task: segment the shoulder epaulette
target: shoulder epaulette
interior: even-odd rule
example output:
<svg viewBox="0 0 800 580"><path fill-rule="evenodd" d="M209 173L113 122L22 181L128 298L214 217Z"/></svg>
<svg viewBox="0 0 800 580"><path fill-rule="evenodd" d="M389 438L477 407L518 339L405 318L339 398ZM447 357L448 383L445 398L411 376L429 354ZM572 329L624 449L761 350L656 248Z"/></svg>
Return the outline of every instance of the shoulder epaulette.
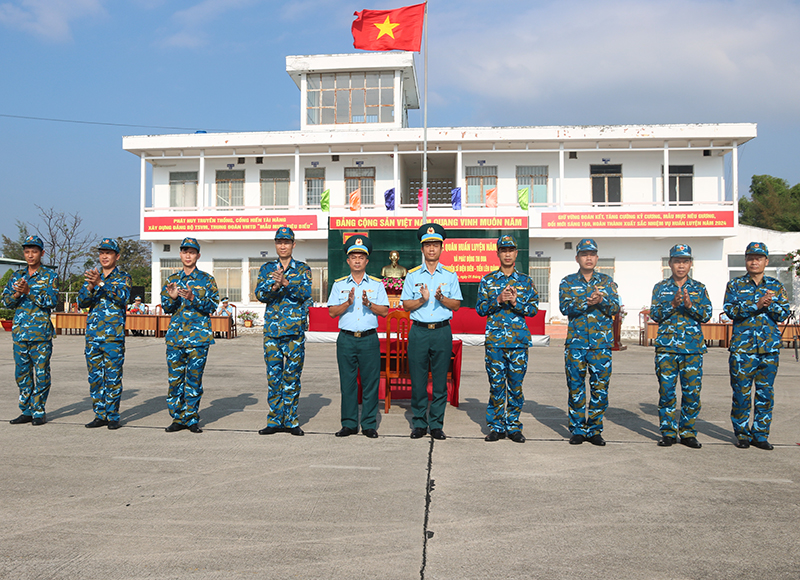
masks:
<svg viewBox="0 0 800 580"><path fill-rule="evenodd" d="M443 269L452 273L454 272L454 270L452 266L448 266L442 265L442 267Z"/></svg>
<svg viewBox="0 0 800 580"><path fill-rule="evenodd" d="M348 276L344 276L340 278L335 280L335 282L338 282L346 280Z"/></svg>
<svg viewBox="0 0 800 580"><path fill-rule="evenodd" d="M368 275L368 277L374 281L383 283L382 282L382 279L371 275Z"/></svg>
<svg viewBox="0 0 800 580"><path fill-rule="evenodd" d="M417 271L418 270L423 266L419 265L415 267L409 270L408 269L408 273L412 273Z"/></svg>

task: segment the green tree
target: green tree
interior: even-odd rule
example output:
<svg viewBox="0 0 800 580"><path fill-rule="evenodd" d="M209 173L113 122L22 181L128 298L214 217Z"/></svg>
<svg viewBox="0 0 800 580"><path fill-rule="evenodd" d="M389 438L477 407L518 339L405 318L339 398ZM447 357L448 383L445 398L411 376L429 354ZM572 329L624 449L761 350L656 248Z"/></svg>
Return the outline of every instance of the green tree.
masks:
<svg viewBox="0 0 800 580"><path fill-rule="evenodd" d="M753 175L750 189L751 199L743 198L739 199L739 220L741 224L779 231L800 231L800 183L791 187L786 180L768 175Z"/></svg>
<svg viewBox="0 0 800 580"><path fill-rule="evenodd" d="M94 254L96 235L86 232L83 226L82 219L78 213L70 214L52 208L45 208L35 205L39 212L40 225L29 224L42 239L45 246L45 255L43 262L55 268L59 278L61 290L64 291L73 289L85 268Z"/></svg>
<svg viewBox="0 0 800 580"><path fill-rule="evenodd" d="M2 234L2 255L7 258L20 260L24 259L22 247L22 244L28 235L28 225L16 219L16 224L18 231L18 235L16 241Z"/></svg>
<svg viewBox="0 0 800 580"><path fill-rule="evenodd" d="M118 265L121 270L128 272L131 276L133 285L138 286L143 286L149 289L151 284L152 275L151 266L151 247L150 243L140 240L128 240L121 238L117 238L120 248L120 257Z"/></svg>

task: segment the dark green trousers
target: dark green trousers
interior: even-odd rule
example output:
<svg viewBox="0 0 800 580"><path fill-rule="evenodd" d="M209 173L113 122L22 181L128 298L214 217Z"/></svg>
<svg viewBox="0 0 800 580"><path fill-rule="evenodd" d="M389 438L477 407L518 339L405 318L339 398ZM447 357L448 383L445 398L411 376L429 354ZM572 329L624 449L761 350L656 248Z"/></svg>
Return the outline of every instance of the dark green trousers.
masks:
<svg viewBox="0 0 800 580"><path fill-rule="evenodd" d="M377 424L377 414L381 359L378 333L359 338L340 332L337 341L337 359L339 372L341 393L341 426L358 430L358 375L360 370L362 389L361 429L375 429Z"/></svg>
<svg viewBox="0 0 800 580"><path fill-rule="evenodd" d="M447 400L447 376L452 354L452 333L450 325L435 329L429 329L413 324L409 332L408 349L409 371L412 386L411 403L413 418L412 428L428 428L433 429L442 428ZM432 398L429 411L427 389L429 367L432 379Z"/></svg>

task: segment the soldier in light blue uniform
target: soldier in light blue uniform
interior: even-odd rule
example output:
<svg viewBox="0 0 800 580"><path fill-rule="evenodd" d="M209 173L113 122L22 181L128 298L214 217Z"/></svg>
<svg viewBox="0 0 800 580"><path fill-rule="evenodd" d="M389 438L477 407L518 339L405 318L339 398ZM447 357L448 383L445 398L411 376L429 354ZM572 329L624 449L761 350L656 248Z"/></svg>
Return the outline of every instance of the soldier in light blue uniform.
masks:
<svg viewBox="0 0 800 580"><path fill-rule="evenodd" d="M497 242L497 252L500 263L499 269L483 277L479 285L476 310L479 315L488 317L485 332L485 361L490 387L486 418L490 433L485 437L485 441L494 442L507 436L514 442L525 443L519 418L524 399L522 388L528 361L528 348L532 346L531 333L524 318L535 316L538 310L538 294L531 278L515 269L518 252L514 238L509 235L502 235Z"/></svg>
<svg viewBox="0 0 800 580"><path fill-rule="evenodd" d="M569 428L572 435L568 443L576 445L588 440L592 445L604 446L605 442L601 435L603 428L603 415L608 406L608 385L612 371L613 319L620 309L617 286L609 276L595 271L597 263L597 243L592 239L582 239L577 246L576 261L579 265L579 272L563 277L559 289L560 311L569 318L568 333L565 343L565 369L569 395ZM587 409L585 378L587 367L589 371L590 396Z"/></svg>
<svg viewBox="0 0 800 580"><path fill-rule="evenodd" d="M58 297L58 278L55 271L42 265L44 250L43 242L37 235L27 236L22 245L27 266L14 273L2 292L2 303L6 308L15 309L12 331L16 381L20 391L19 406L22 414L9 422L15 424L31 423L38 426L46 423L45 406L51 384L50 363L54 330L50 317L51 310L56 306Z"/></svg>
<svg viewBox="0 0 800 580"><path fill-rule="evenodd" d="M731 385L733 393L731 415L732 424L738 448L747 448L751 445L766 450L772 450L773 446L768 441L774 401L774 381L777 373L781 343L781 336L778 324L789 316L790 309L785 289L777 279L763 275L769 260L768 246L760 242L752 242L747 246L745 260L747 274L731 281L727 285L724 302L724 313L733 320L733 332L730 346L729 365ZM750 421L751 406L755 408L751 427Z"/></svg>
<svg viewBox="0 0 800 580"><path fill-rule="evenodd" d="M378 316L385 317L389 310L389 301L382 281L365 273L372 249L371 239L363 235L350 236L345 245L350 275L337 279L332 287L328 303L329 313L332 318L338 316L340 333L337 339L337 357L341 394L341 429L334 435L341 437L357 434L359 425L358 414L358 376L360 371L362 388L362 403L361 426L363 435L369 438L377 438L377 419L381 360L379 339L377 334Z"/></svg>
<svg viewBox="0 0 800 580"><path fill-rule="evenodd" d="M117 267L120 251L118 242L111 238L104 238L98 248L100 268L88 270L84 273L85 281L78 294L78 307L88 308L85 352L90 390L95 418L84 427L91 428L106 426L112 430L119 429L119 408L122 389L122 380L125 351L125 330L126 308L130 293L131 277Z"/></svg>
<svg viewBox="0 0 800 580"><path fill-rule="evenodd" d="M411 438L416 439L423 437L430 430L431 437L438 440L446 440L443 425L447 395L447 375L452 353L452 334L450 323L453 313L460 308L462 296L457 274L439 263L446 232L440 224L426 223L418 229L417 235L422 247L423 263L409 271L405 279L401 296L404 310L411 313L412 325L409 331L408 344L409 369L412 387L411 405L413 414ZM432 399L429 412L427 389L429 364L432 381Z"/></svg>
<svg viewBox="0 0 800 580"><path fill-rule="evenodd" d="M678 442L690 448L698 449L702 447L696 437L695 421L700 411L700 395L702 380L703 355L706 351L701 325L711 318L712 306L704 285L689 277L693 260L690 246L679 243L671 248L669 264L673 275L653 286L650 317L659 324L655 353L655 368L659 383L659 419L662 438L657 444L662 447L668 447ZM681 385L680 423L678 419L676 387L679 377Z"/></svg>
<svg viewBox="0 0 800 580"><path fill-rule="evenodd" d="M266 304L264 319L264 354L267 371L269 412L267 426L258 431L262 435L268 435L283 431L299 436L305 435L297 419L297 408L300 392L305 349L305 334L312 283L310 268L304 263L293 259L292 254L295 244L294 232L284 225L276 231L275 244L278 259L263 265L260 269L255 294L258 300Z"/></svg>
<svg viewBox="0 0 800 580"><path fill-rule="evenodd" d="M210 315L215 311L219 298L217 285L213 276L196 268L196 264L200 256L200 246L196 239L187 237L181 243L179 255L184 268L169 277L161 292L161 301L164 312L172 315L166 337L169 384L167 403L173 421L166 429L167 433L187 429L194 433L202 433L199 423L199 404L203 392L202 379L210 345L214 343Z"/></svg>

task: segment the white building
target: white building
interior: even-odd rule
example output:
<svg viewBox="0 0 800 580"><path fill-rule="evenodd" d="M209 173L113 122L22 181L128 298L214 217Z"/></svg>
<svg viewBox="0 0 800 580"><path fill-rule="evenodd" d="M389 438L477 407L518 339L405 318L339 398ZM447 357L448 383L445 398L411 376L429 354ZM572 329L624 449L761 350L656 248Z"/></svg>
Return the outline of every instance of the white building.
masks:
<svg viewBox="0 0 800 580"><path fill-rule="evenodd" d="M153 243L153 297L158 295L163 278L179 266L177 245L186 234L199 238L203 248L199 268L214 273L221 291L240 307L255 309L255 275L265 260L274 259L273 231L283 224L291 225L299 238L295 256L313 267L316 302L326 301L328 236L333 229L371 230L389 227L415 229L421 217L416 194L422 183L423 129L407 127L407 110L420 107L412 53L365 53L342 55L288 56L285 68L300 90L301 119L299 131L130 136L123 139L123 148L140 157L141 237ZM618 281L621 300L630 314L648 305L653 284L663 276L669 248L679 242L691 244L695 256L694 275L708 286L716 316L721 310L725 284L739 269L737 259L755 231L738 226L738 147L756 137L756 124L727 124L524 127L460 127L428 129L429 215L456 229L527 229L531 269L549 318L558 316L557 291L560 278L576 270L574 246L579 239L593 236L600 246L601 267ZM764 239L775 254L800 248L796 234L784 239ZM362 209L352 212L348 195L359 188ZM460 187L462 208L453 210L450 192ZM394 188L395 208L386 209L383 192ZM321 198L326 190L330 196L330 213L321 210ZM413 267L419 256L403 258L405 267ZM625 326L636 325L636 316L629 316Z"/></svg>

